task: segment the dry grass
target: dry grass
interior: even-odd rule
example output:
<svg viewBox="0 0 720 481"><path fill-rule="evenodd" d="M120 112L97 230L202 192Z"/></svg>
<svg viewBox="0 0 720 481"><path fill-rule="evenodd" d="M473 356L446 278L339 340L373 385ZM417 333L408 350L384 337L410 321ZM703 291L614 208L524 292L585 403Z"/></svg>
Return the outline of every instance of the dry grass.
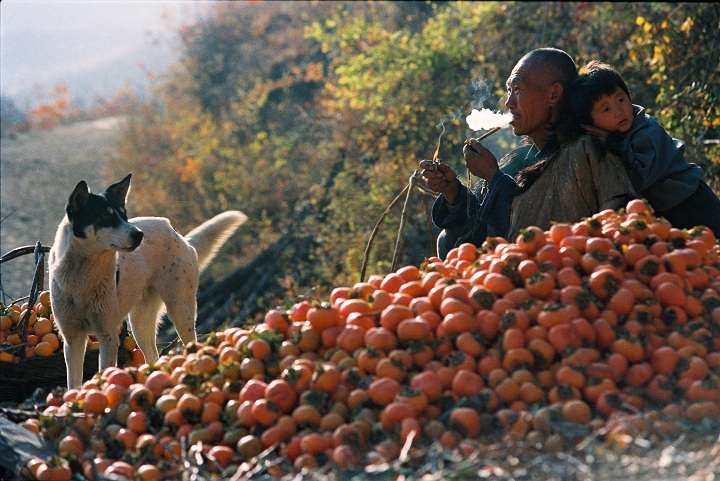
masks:
<svg viewBox="0 0 720 481"><path fill-rule="evenodd" d="M283 476L283 481L305 480L312 481L355 481L372 480L454 481L467 480L540 481L712 481L720 479L720 439L716 433L699 434L689 432L670 442L654 443L643 438L632 439L626 447L611 447L601 439L595 438L580 443L579 447L553 451L538 444L523 442L500 442L486 445L480 444L475 452L466 457L444 451L436 444L424 450L421 458L343 471L307 471ZM231 477L235 480L243 479L264 480L278 479L269 475L266 468L277 463L277 459L270 454L255 463L248 463L241 475Z"/></svg>
<svg viewBox="0 0 720 481"><path fill-rule="evenodd" d="M14 138L1 138L0 147L0 253L5 253L17 247L36 244L39 240L43 245L52 245L57 226L62 218L68 196L79 180L86 180L91 187L97 189L104 188L101 174L118 137L121 118L114 118L62 126L49 130L37 130L19 134ZM0 271L3 290L6 295L17 298L29 295L34 267L33 256L26 256L0 265Z"/></svg>

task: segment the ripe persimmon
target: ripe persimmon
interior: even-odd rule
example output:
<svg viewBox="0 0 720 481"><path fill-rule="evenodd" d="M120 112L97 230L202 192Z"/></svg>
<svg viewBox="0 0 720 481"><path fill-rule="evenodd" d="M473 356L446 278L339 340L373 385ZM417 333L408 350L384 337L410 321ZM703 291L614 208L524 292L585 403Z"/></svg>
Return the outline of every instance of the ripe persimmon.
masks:
<svg viewBox="0 0 720 481"><path fill-rule="evenodd" d="M265 386L264 394L265 398L272 402L284 413L290 413L294 407L297 401L297 392L292 384L283 378L273 380Z"/></svg>
<svg viewBox="0 0 720 481"><path fill-rule="evenodd" d="M450 411L449 421L451 429L455 430L465 437L474 438L480 434L481 428L481 416L475 409L468 407L456 407Z"/></svg>
<svg viewBox="0 0 720 481"><path fill-rule="evenodd" d="M391 430L405 419L411 418L415 418L416 415L415 410L410 404L402 401L394 401L384 406L380 414L380 422L385 429Z"/></svg>
<svg viewBox="0 0 720 481"><path fill-rule="evenodd" d="M393 332L397 331L397 327L402 320L409 319L415 317L412 310L408 306L396 304L392 304L382 310L380 317L380 326L385 328Z"/></svg>
<svg viewBox="0 0 720 481"><path fill-rule="evenodd" d="M430 402L434 402L439 399L442 393L442 389L439 377L436 372L427 370L416 373L412 376L409 383L410 387L414 388L422 392Z"/></svg>
<svg viewBox="0 0 720 481"><path fill-rule="evenodd" d="M525 288L531 296L540 299L548 299L555 287L555 280L553 276L546 272L539 272L532 275L525 279Z"/></svg>
<svg viewBox="0 0 720 481"><path fill-rule="evenodd" d="M279 407L272 402L265 398L263 398L253 402L251 409L251 414L259 424L267 428L273 425L279 418L283 414Z"/></svg>
<svg viewBox="0 0 720 481"><path fill-rule="evenodd" d="M685 306L687 297L682 287L676 283L667 281L665 282L661 282L655 289L655 294L663 307L674 306Z"/></svg>
<svg viewBox="0 0 720 481"><path fill-rule="evenodd" d="M470 331L461 332L455 339L455 345L458 350L464 352L468 355L476 358L482 355L486 350L484 343L485 343L485 339L479 334L477 330L468 330Z"/></svg>
<svg viewBox="0 0 720 481"><path fill-rule="evenodd" d="M420 317L415 317L402 320L397 327L397 336L400 341L429 341L431 336L431 328L427 321Z"/></svg>
<svg viewBox="0 0 720 481"><path fill-rule="evenodd" d="M663 346L654 350L651 355L651 363L655 371L662 374L668 374L675 370L679 359L680 358L676 350L669 346Z"/></svg>
<svg viewBox="0 0 720 481"><path fill-rule="evenodd" d="M532 352L524 347L513 348L506 351L503 358L502 363L503 368L507 371L510 372L523 368L532 368L534 364L535 358Z"/></svg>
<svg viewBox="0 0 720 481"><path fill-rule="evenodd" d="M337 325L340 319L340 315L337 309L334 308L327 304L310 307L307 312L307 321L314 330L321 332L329 327Z"/></svg>
<svg viewBox="0 0 720 481"><path fill-rule="evenodd" d="M512 280L504 274L490 272L483 280L483 286L487 288L491 292L497 295L501 296L512 290L515 286Z"/></svg>
<svg viewBox="0 0 720 481"><path fill-rule="evenodd" d="M465 369L459 369L455 374L452 381L451 388L453 393L460 397L471 397L477 395L484 386L483 378L476 372Z"/></svg>
<svg viewBox="0 0 720 481"><path fill-rule="evenodd" d="M592 417L592 413L589 405L585 401L577 399L572 399L563 404L562 411L563 417L565 421L577 424L581 424L584 425L589 423Z"/></svg>
<svg viewBox="0 0 720 481"><path fill-rule="evenodd" d="M49 342L45 341L40 341L35 347L34 353L36 356L47 357L51 356L55 353L56 347Z"/></svg>
<svg viewBox="0 0 720 481"><path fill-rule="evenodd" d="M462 310L446 314L439 326L446 337L447 336L454 337L461 333L469 331L476 327L476 317L472 314ZM460 302L462 301L451 300L447 300L451 302Z"/></svg>
<svg viewBox="0 0 720 481"><path fill-rule="evenodd" d="M610 346L610 349L614 352L616 352L622 355L631 363L639 362L644 358L645 350L640 342L636 337L631 336L627 336L616 339Z"/></svg>

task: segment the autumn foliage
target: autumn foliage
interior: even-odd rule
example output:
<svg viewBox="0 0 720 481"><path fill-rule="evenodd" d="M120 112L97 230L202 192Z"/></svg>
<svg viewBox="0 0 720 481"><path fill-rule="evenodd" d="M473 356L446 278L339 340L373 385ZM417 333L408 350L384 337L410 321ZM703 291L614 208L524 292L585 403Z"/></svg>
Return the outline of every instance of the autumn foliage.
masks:
<svg viewBox="0 0 720 481"><path fill-rule="evenodd" d="M688 160L703 167L708 184L718 191L717 104L716 40L718 5L685 3L489 2L221 2L210 6L206 17L180 29L180 60L148 102L136 105L107 174L110 179L133 172L138 194L131 208L140 213L163 211L181 230L225 208L240 208L251 219L219 265L238 268L277 243L290 239L277 258L276 282L238 300L238 323L258 315L287 296L329 293L335 282L351 285L359 280L369 235L385 209L403 189L421 160L430 157L440 143L438 155L464 177L466 170L461 157L462 142L471 135L464 120L473 107L501 110L506 79L517 60L533 47L552 46L567 50L580 66L592 58L612 63L624 76L636 100L674 136L686 142ZM398 264L418 264L433 254L436 229L428 226L427 213L433 197L416 195L408 204L405 227L398 241L400 206L387 215L367 256L368 273L389 272L396 244ZM489 138L487 144L499 158L522 142L506 131Z"/></svg>

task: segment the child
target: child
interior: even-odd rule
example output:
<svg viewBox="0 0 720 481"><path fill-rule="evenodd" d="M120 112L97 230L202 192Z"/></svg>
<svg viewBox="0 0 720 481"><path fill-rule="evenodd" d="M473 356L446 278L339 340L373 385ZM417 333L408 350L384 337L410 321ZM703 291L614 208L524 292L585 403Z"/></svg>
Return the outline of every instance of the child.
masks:
<svg viewBox="0 0 720 481"><path fill-rule="evenodd" d="M702 169L684 158L685 145L680 141L672 138L641 106L633 105L631 93L620 75L610 66L597 61L592 61L585 66L584 71L569 88L563 125L559 129L559 135L564 138L575 137L585 132L605 138L606 148L621 158L636 192L642 197L646 198L655 211L655 215L665 217L674 227L689 228L699 225L708 226L720 240L720 199L702 179Z"/></svg>

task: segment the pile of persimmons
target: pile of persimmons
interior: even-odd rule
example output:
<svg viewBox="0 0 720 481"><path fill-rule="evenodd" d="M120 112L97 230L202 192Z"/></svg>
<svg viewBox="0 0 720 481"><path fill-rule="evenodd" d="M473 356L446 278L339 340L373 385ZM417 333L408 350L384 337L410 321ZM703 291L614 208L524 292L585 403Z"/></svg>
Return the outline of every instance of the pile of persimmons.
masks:
<svg viewBox="0 0 720 481"><path fill-rule="evenodd" d="M411 266L346 287L336 287L325 302L298 301L290 308L270 309L258 325L228 328L151 365L108 369L85 383L81 390L53 390L42 417L23 424L55 444L58 454L53 460L32 460L24 471L30 479L70 479L71 474L97 480L101 472L140 480L181 479L181 470L216 479L263 471L279 477L307 468L344 469L424 458L431 445L467 455L491 440L529 440L559 451L592 434L617 444L630 435L666 439L680 434L686 425L720 417L720 247L707 227L681 230L654 216L643 200L633 200L621 211L605 211L574 224L556 223L547 231L531 226L513 242L491 237L481 246L465 244L451 251L445 260L430 258L419 267Z"/></svg>

